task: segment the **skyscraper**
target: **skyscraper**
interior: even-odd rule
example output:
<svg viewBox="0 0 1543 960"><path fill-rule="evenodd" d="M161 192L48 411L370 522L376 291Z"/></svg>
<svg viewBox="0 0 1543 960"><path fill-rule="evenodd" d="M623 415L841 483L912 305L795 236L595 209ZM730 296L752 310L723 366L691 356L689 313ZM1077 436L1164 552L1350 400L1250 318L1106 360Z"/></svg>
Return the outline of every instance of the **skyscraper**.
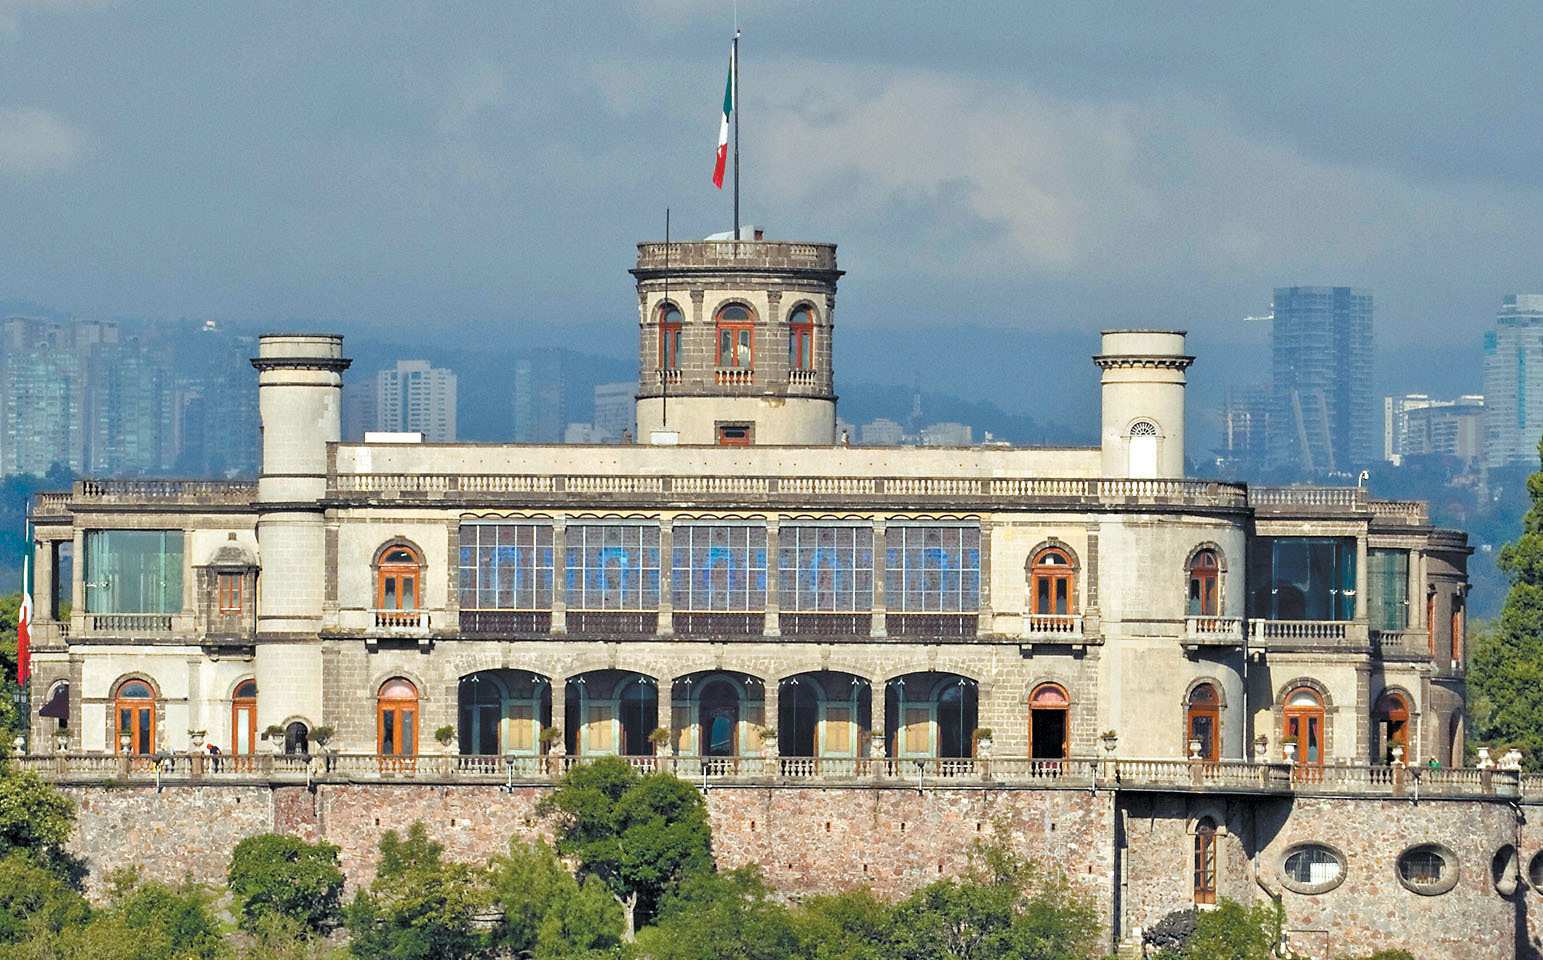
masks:
<svg viewBox="0 0 1543 960"><path fill-rule="evenodd" d="M1543 435L1543 294L1506 296L1497 317L1496 329L1485 334L1485 414L1484 463L1490 467L1501 467L1511 463L1537 463L1539 438Z"/></svg>
<svg viewBox="0 0 1543 960"><path fill-rule="evenodd" d="M453 442L456 438L457 415L456 411L457 381L455 374L448 369L431 367L425 360L402 360L392 369L382 370L377 374L376 427L381 430L419 432L430 442Z"/></svg>
<svg viewBox="0 0 1543 960"><path fill-rule="evenodd" d="M1272 411L1269 440L1271 465L1296 468L1315 473L1355 470L1377 458L1378 420L1372 380L1372 297L1369 292L1346 287L1288 287L1275 289L1272 334Z"/></svg>
<svg viewBox="0 0 1543 960"><path fill-rule="evenodd" d="M518 443L556 443L562 441L567 421L565 414L566 364L564 352L556 348L539 348L517 358L514 372L513 395L514 441Z"/></svg>

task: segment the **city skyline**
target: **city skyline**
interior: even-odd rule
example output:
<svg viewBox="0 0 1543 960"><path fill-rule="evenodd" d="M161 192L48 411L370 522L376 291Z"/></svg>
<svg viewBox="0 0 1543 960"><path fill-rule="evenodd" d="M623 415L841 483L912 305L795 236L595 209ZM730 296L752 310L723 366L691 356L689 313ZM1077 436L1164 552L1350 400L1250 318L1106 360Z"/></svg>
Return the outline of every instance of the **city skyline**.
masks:
<svg viewBox="0 0 1543 960"><path fill-rule="evenodd" d="M1001 4L940 24L931 10L895 10L877 21L858 8L744 5L744 216L774 237L837 241L853 271L843 312L844 330L917 329L947 316L1006 331L1087 332L1139 305L1144 322L1216 337L1264 308L1260 290L1321 277L1375 289L1390 342L1467 343L1488 316L1497 291L1532 287L1540 251L1539 79L1494 71L1489 50L1524 42L1541 28L1522 16L1477 22L1438 7L1395 19L1393 8L1314 8L1312 41L1285 58L1273 52L1299 18L1285 11L1126 10L1117 18L1049 7L1028 18ZM624 317L616 279L634 241L662 234L664 206L673 206L678 236L702 236L728 227L728 198L706 182L732 11L722 4L635 3L559 11L425 11L406 5L320 11L168 5L162 17L114 4L6 4L0 15L0 200L31 227L32 242L0 258L7 296L57 305L73 314L200 315L232 320L347 318L380 331L406 320L427 329L560 337L550 318ZM641 50L660 46L675 52L668 65Z"/></svg>

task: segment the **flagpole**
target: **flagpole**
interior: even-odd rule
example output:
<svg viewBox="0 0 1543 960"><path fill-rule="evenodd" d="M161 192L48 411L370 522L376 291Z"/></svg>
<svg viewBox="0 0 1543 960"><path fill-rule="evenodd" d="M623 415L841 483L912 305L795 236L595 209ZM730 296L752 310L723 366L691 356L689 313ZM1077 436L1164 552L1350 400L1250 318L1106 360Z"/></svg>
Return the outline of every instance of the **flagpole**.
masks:
<svg viewBox="0 0 1543 960"><path fill-rule="evenodd" d="M666 216L664 262L664 302L660 307L661 319L659 326L661 353L660 361L661 411L661 429L668 429L667 410L667 387L670 368L665 365L667 359L673 361L673 354L664 348L666 344L674 345L667 339L672 333L663 325L663 317L667 315L670 304L668 291L670 252L670 208L667 206Z"/></svg>
<svg viewBox="0 0 1543 960"><path fill-rule="evenodd" d="M739 30L736 23L736 30L732 46L732 69L733 99L732 108L734 128L733 221L733 239L737 241L741 239L740 232L740 175L739 116L741 103L740 99L739 84L740 67L738 57Z"/></svg>

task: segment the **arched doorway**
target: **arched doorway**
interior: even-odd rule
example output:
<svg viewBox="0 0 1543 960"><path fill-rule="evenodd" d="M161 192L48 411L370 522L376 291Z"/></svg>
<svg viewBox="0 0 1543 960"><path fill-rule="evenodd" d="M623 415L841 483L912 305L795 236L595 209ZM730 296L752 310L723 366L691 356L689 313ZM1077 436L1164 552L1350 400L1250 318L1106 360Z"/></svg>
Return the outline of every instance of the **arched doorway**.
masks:
<svg viewBox="0 0 1543 960"><path fill-rule="evenodd" d="M783 757L814 757L851 758L863 755L862 745L871 713L871 685L864 679L841 672L811 672L781 680L778 693L779 751Z"/></svg>
<svg viewBox="0 0 1543 960"><path fill-rule="evenodd" d="M635 672L600 670L581 674L566 681L566 712L570 729L565 732L565 744L570 754L647 756L653 754L654 746L648 736L660 726L657 683L655 678Z"/></svg>
<svg viewBox="0 0 1543 960"><path fill-rule="evenodd" d="M1296 687L1287 696L1284 707L1284 738L1295 738L1297 763L1310 766L1321 766L1323 762L1324 744L1324 713L1323 701L1317 692L1310 687Z"/></svg>
<svg viewBox="0 0 1543 960"><path fill-rule="evenodd" d="M886 736L890 755L905 758L970 758L973 754L973 734L977 724L978 690L975 680L955 674L936 673L908 674L890 681L886 693Z"/></svg>
<svg viewBox="0 0 1543 960"><path fill-rule="evenodd" d="M377 711L378 753L388 757L407 757L415 754L417 747L418 693L414 685L405 679L398 677L385 682L379 690Z"/></svg>
<svg viewBox="0 0 1543 960"><path fill-rule="evenodd" d="M735 757L740 753L741 691L728 678L714 678L703 689L698 702L699 750L701 756L715 758Z"/></svg>
<svg viewBox="0 0 1543 960"><path fill-rule="evenodd" d="M1217 881L1217 852L1216 848L1217 830L1216 823L1210 816L1200 818L1196 826L1194 840L1193 894L1195 904L1215 904Z"/></svg>
<svg viewBox="0 0 1543 960"><path fill-rule="evenodd" d="M1193 688L1188 696L1186 726L1187 732L1186 757L1189 748L1195 741L1199 742L1198 759L1211 761L1217 760L1219 756L1220 708L1220 698L1216 687L1209 683L1200 683Z"/></svg>
<svg viewBox="0 0 1543 960"><path fill-rule="evenodd" d="M1064 688L1055 683L1044 683L1035 688L1030 698L1030 757L1037 759L1065 759L1069 753L1069 699Z"/></svg>
<svg viewBox="0 0 1543 960"><path fill-rule="evenodd" d="M123 682L116 691L114 701L117 724L115 736L117 750L124 753L123 740L125 734L128 738L127 753L141 755L153 753L155 748L156 716L154 692L148 683L136 679Z"/></svg>
<svg viewBox="0 0 1543 960"><path fill-rule="evenodd" d="M1390 764L1394 762L1394 746L1400 747L1403 763L1413 763L1417 761L1410 751L1410 710L1407 702L1401 694L1386 690L1376 703L1373 715L1374 740L1373 747L1373 763Z"/></svg>
<svg viewBox="0 0 1543 960"><path fill-rule="evenodd" d="M239 684L233 693L231 716L231 740L230 753L236 756L249 755L255 752L257 736L257 685L255 680L246 680Z"/></svg>
<svg viewBox="0 0 1543 960"><path fill-rule="evenodd" d="M289 723L285 728L284 751L287 755L309 755L309 730L304 722L297 720Z"/></svg>

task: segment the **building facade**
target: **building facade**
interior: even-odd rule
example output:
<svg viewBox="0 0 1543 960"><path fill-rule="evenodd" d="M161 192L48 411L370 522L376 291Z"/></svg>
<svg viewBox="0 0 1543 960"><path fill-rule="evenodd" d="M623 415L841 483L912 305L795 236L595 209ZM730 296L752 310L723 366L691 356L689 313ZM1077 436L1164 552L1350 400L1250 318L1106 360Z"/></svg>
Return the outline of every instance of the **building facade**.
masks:
<svg viewBox="0 0 1543 960"><path fill-rule="evenodd" d="M1346 287L1288 287L1275 289L1272 331L1272 413L1269 436L1271 465L1298 467L1309 473L1346 472L1369 464L1379 456L1376 412L1372 375L1372 297L1369 292Z"/></svg>
<svg viewBox="0 0 1543 960"><path fill-rule="evenodd" d="M379 371L376 379L375 430L390 432L420 432L428 442L453 442L456 438L457 416L457 379L455 373L445 368L434 368L425 360L401 360L394 368Z"/></svg>
<svg viewBox="0 0 1543 960"><path fill-rule="evenodd" d="M1109 330L1101 337L1102 435L1096 448L878 448L833 443L831 318L838 275L833 245L748 242L672 244L668 294L659 243L639 245L639 428L658 442L589 447L340 442L344 344L333 336L264 336L258 350L263 472L257 483L86 480L36 502L37 621L32 765L83 790L107 769L148 778L143 756L218 743L225 767L173 756L153 769L186 789L273 789L260 829L342 830L352 871L361 841L410 810L495 834L529 820L529 803L567 762L614 753L700 781L709 794L723 859L762 864L776 883L804 890L802 859L766 834L864 836L878 850L913 823L914 863L881 862L832 836L825 880L898 891L959 866L973 834L1000 820L1031 854L1053 856L1106 909L1111 947L1127 945L1171 909L1279 889L1302 943L1369 910L1370 870L1409 872L1409 903L1518 924L1479 859L1504 841L1520 781L1426 775L1426 809L1398 817L1415 845L1354 840L1344 823L1385 824L1428 758L1449 769L1464 759L1466 536L1430 526L1423 504L1372 500L1362 488L1264 488L1184 478L1185 334ZM1441 938L1461 957L1501 957L1495 935ZM1401 922L1380 945L1426 942L1423 922ZM322 726L337 757L309 764L302 754ZM1469 805L1461 822L1429 809L1432 794ZM119 842L106 822L87 831L106 850ZM55 575L66 549L78 558L68 584ZM1447 901L1434 888L1461 873L1466 883ZM456 834L452 849L475 857L472 835Z"/></svg>
<svg viewBox="0 0 1543 960"><path fill-rule="evenodd" d="M1543 294L1507 295L1497 317L1495 330L1486 332L1484 340L1485 425L1484 458L1486 467L1501 467L1511 464L1531 464L1537 460L1539 438L1543 436Z"/></svg>

